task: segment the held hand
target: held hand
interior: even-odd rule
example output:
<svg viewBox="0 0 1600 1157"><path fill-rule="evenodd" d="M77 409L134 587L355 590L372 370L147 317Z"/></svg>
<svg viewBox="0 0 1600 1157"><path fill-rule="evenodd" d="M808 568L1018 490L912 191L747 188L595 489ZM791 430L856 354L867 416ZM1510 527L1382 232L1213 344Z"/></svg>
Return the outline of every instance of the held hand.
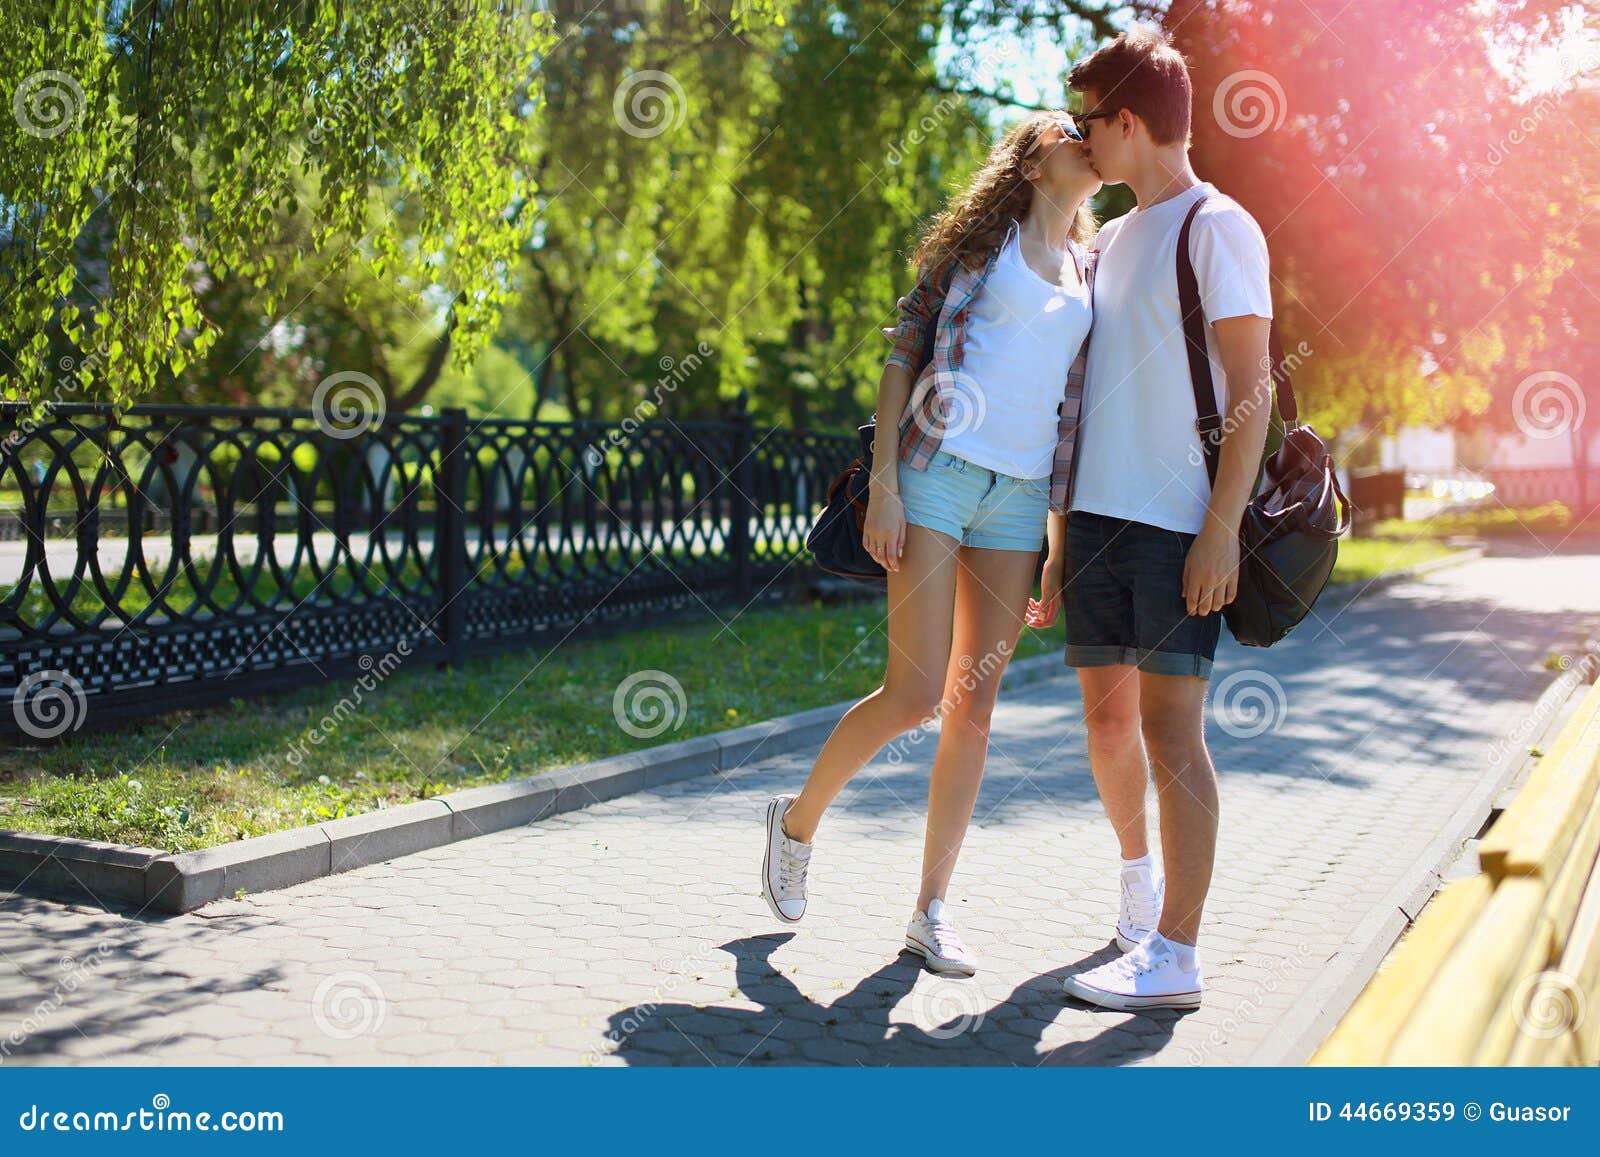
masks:
<svg viewBox="0 0 1600 1157"><path fill-rule="evenodd" d="M898 573L905 540L905 522L902 502L898 493L873 488L869 491L868 508L863 527L863 545L869 555L890 573Z"/></svg>
<svg viewBox="0 0 1600 1157"><path fill-rule="evenodd" d="M1220 611L1232 602L1237 595L1240 549L1238 536L1216 521L1208 521L1191 546L1186 558L1183 577L1183 591L1189 615L1202 616Z"/></svg>
<svg viewBox="0 0 1600 1157"><path fill-rule="evenodd" d="M1027 626L1046 629L1054 624L1060 605L1064 578L1064 560L1047 557L1040 579L1041 592L1039 599L1029 598L1026 619Z"/></svg>

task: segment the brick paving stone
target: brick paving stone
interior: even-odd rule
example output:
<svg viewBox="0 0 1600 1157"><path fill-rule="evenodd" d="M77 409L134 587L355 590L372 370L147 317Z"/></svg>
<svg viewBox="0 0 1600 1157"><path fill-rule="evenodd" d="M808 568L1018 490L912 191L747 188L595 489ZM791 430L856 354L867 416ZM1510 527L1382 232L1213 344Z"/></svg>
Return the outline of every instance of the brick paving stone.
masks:
<svg viewBox="0 0 1600 1157"><path fill-rule="evenodd" d="M1270 651L1220 647L1207 734L1221 775L1221 839L1202 947L1210 981L1206 1006L1190 1015L1093 1011L1064 999L1059 982L1070 970L1110 959L1117 855L1086 765L1080 701L1071 671L1004 693L995 714L988 771L949 901L983 968L968 982L929 975L898 949L917 885L930 741L893 763L880 756L847 788L823 827L813 860L811 909L803 925L777 928L758 895L762 810L770 794L799 787L821 742L720 775L688 780L544 821L170 919L0 893L0 1063L673 1064L1236 1064L1247 1060L1372 907L1383 899L1469 792L1489 774L1491 749L1513 733L1553 675L1541 665L1548 651L1600 620L1600 555L1489 557L1329 608Z"/></svg>

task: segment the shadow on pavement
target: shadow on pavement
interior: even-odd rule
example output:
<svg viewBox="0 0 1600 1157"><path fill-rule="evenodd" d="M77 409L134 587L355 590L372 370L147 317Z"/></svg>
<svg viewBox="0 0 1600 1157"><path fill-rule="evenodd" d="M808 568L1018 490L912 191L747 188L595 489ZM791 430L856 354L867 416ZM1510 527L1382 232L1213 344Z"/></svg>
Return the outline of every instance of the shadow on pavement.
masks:
<svg viewBox="0 0 1600 1157"><path fill-rule="evenodd" d="M1105 1011L1106 1028L1093 1038L1046 1050L1040 1044L1044 1032L1065 1009L1084 1009L1062 993L1063 977L1116 955L1111 945L1087 958L1031 978L997 1001L987 1001L977 980L934 977L909 952L887 962L833 1002L825 1004L808 995L770 962L770 955L796 934L781 933L733 940L719 947L734 956L739 993L762 1008L676 1003L631 1006L608 1017L611 1053L634 1065L855 1064L865 1066L1009 1065L1023 1066L1124 1064L1155 1054L1165 1046L1181 1013L1166 1011L1139 1016ZM909 995L914 1018L935 1027L925 1029L905 1018L891 1022L891 1014ZM1130 1022L1137 1022L1136 1047L1130 1047Z"/></svg>
<svg viewBox="0 0 1600 1157"><path fill-rule="evenodd" d="M61 904L19 893L0 891L0 986L0 1022L8 1031L0 1036L0 1064L9 1059L59 1057L61 1044L83 1038L121 1040L148 1022L167 1022L175 1027L164 1043L178 1043L188 1038L179 1028L184 1014L212 1006L229 995L273 988L284 983L284 971L274 964L224 977L199 977L163 965L171 943L150 944L146 926L167 920L136 915L127 909L107 908L90 916L88 924L63 925L57 918L66 911ZM119 993L114 1008L85 1013L78 992L110 985ZM187 932L190 939L226 934L197 923Z"/></svg>

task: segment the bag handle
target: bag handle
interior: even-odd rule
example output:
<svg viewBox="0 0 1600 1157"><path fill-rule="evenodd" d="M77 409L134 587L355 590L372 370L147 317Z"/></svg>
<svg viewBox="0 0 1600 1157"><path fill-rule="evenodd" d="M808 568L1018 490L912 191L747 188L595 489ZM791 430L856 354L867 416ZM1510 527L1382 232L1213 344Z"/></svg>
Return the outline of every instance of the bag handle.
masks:
<svg viewBox="0 0 1600 1157"><path fill-rule="evenodd" d="M1224 425L1216 409L1216 399L1205 335L1205 322L1196 274L1193 267L1189 246L1193 220L1208 197L1202 196L1190 207L1180 230L1177 246L1177 280L1180 310L1197 416L1196 422L1209 481L1214 487L1219 449L1214 434ZM1271 374L1280 414L1286 430L1297 425L1296 400L1284 356L1277 321L1273 318L1269 330L1269 354Z"/></svg>

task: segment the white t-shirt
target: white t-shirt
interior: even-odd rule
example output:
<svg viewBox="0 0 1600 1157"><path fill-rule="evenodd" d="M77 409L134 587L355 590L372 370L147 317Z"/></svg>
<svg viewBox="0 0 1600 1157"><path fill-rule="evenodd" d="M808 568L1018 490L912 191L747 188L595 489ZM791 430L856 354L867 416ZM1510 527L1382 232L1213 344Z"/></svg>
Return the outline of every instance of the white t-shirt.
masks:
<svg viewBox="0 0 1600 1157"><path fill-rule="evenodd" d="M1064 396L1066 375L1090 327L1091 304L1082 283L1070 288L1045 280L1028 265L1020 249L1020 234L1014 222L995 264L968 308L961 362L940 449L993 471L1023 478L1045 478L1051 475L1058 436L1058 408ZM1073 256L1081 271L1084 254L1073 244Z"/></svg>
<svg viewBox="0 0 1600 1157"><path fill-rule="evenodd" d="M1191 228L1190 249L1206 322L1242 315L1272 316L1267 241L1254 219L1237 203L1206 182L1169 199L1108 222L1099 233L1093 305L1095 321L1089 352L1072 508L1188 533L1201 531L1210 499L1210 486L1202 455L1177 289L1176 243L1184 218L1197 198L1207 197ZM1219 416L1227 415L1227 386L1209 323L1206 332Z"/></svg>

